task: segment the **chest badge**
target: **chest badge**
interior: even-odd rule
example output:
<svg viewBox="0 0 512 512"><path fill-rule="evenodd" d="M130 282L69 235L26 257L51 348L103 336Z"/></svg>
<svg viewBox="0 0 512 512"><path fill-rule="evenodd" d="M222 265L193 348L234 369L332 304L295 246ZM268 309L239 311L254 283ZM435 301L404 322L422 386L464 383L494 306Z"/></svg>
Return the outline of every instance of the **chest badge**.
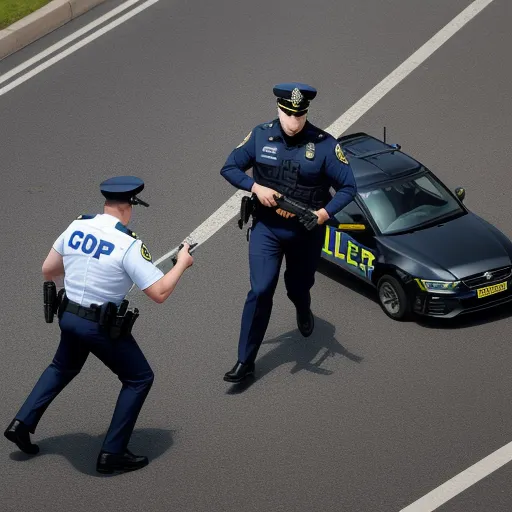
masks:
<svg viewBox="0 0 512 512"><path fill-rule="evenodd" d="M306 145L306 149L305 156L308 160L313 160L315 155L315 147L314 143L311 143L311 142Z"/></svg>

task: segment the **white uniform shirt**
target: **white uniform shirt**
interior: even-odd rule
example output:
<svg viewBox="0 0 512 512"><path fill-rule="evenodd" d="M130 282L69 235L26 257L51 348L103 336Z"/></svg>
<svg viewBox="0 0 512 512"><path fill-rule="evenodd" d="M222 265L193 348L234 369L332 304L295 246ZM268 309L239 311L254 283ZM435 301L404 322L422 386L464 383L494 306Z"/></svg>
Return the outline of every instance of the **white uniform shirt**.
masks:
<svg viewBox="0 0 512 512"><path fill-rule="evenodd" d="M152 263L151 256L146 246L131 231L121 224L116 217L106 214L91 216L81 216L72 222L54 243L53 248L62 255L65 272L64 282L67 298L87 308L92 304L101 304L109 301L119 305L129 291L133 283L143 291L164 276L163 272Z"/></svg>

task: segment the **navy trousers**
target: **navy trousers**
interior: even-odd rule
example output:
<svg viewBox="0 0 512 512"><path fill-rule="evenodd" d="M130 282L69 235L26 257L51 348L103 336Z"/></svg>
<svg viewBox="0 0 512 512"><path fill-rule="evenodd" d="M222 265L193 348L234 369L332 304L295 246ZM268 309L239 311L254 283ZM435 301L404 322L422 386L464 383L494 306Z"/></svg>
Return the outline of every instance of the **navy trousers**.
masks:
<svg viewBox="0 0 512 512"><path fill-rule="evenodd" d="M142 406L153 383L154 373L132 335L112 341L101 331L97 323L79 317L66 311L60 320L61 336L60 342L53 360L43 373L15 418L26 424L33 434L44 412L55 398L81 370L89 354L93 353L121 380L122 386L109 429L104 440L102 450L111 453L123 453L127 446Z"/></svg>
<svg viewBox="0 0 512 512"><path fill-rule="evenodd" d="M273 303L273 298L278 281L283 258L286 258L286 269L284 273L284 279L288 297L299 311L309 310L311 301L310 291L315 281L315 274L321 255L325 231L324 226L319 226L308 232L295 218L285 219L274 214L275 220L257 220L253 226L249 244L250 288L243 310L238 348L238 360L245 363L254 362L264 337L270 319Z"/></svg>

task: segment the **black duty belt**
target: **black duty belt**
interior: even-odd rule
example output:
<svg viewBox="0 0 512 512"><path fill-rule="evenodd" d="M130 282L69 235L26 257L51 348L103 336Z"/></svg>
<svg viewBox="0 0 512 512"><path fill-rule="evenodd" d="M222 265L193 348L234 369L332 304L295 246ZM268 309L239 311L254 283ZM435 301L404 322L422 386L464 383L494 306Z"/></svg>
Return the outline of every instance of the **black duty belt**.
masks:
<svg viewBox="0 0 512 512"><path fill-rule="evenodd" d="M71 301L67 301L67 303L64 308L63 312L68 312L74 314L79 317L84 319L93 321L98 322L100 318L100 308L88 308L80 305Z"/></svg>

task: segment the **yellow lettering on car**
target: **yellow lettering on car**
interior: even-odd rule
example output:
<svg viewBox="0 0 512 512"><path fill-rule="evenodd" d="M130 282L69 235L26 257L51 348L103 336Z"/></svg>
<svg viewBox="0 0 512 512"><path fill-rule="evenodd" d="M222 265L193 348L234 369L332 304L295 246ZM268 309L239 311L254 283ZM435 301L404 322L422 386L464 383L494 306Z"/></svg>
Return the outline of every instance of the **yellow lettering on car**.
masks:
<svg viewBox="0 0 512 512"><path fill-rule="evenodd" d="M327 227L325 231L325 236L324 245L322 250L329 255L331 255L334 253L329 249L330 241L330 235L332 231L332 228L328 227Z"/></svg>
<svg viewBox="0 0 512 512"><path fill-rule="evenodd" d="M376 258L376 254L369 248L361 244L344 232L340 231L328 226L325 233L324 245L322 249L328 259L337 262L342 262L343 266L348 265L353 269L354 268L366 278L370 280L374 267L374 262Z"/></svg>
<svg viewBox="0 0 512 512"><path fill-rule="evenodd" d="M337 231L335 233L336 238L335 245L335 254L334 252L335 257L336 257L340 259L345 259L345 255L341 251L340 253L341 239L341 232Z"/></svg>

